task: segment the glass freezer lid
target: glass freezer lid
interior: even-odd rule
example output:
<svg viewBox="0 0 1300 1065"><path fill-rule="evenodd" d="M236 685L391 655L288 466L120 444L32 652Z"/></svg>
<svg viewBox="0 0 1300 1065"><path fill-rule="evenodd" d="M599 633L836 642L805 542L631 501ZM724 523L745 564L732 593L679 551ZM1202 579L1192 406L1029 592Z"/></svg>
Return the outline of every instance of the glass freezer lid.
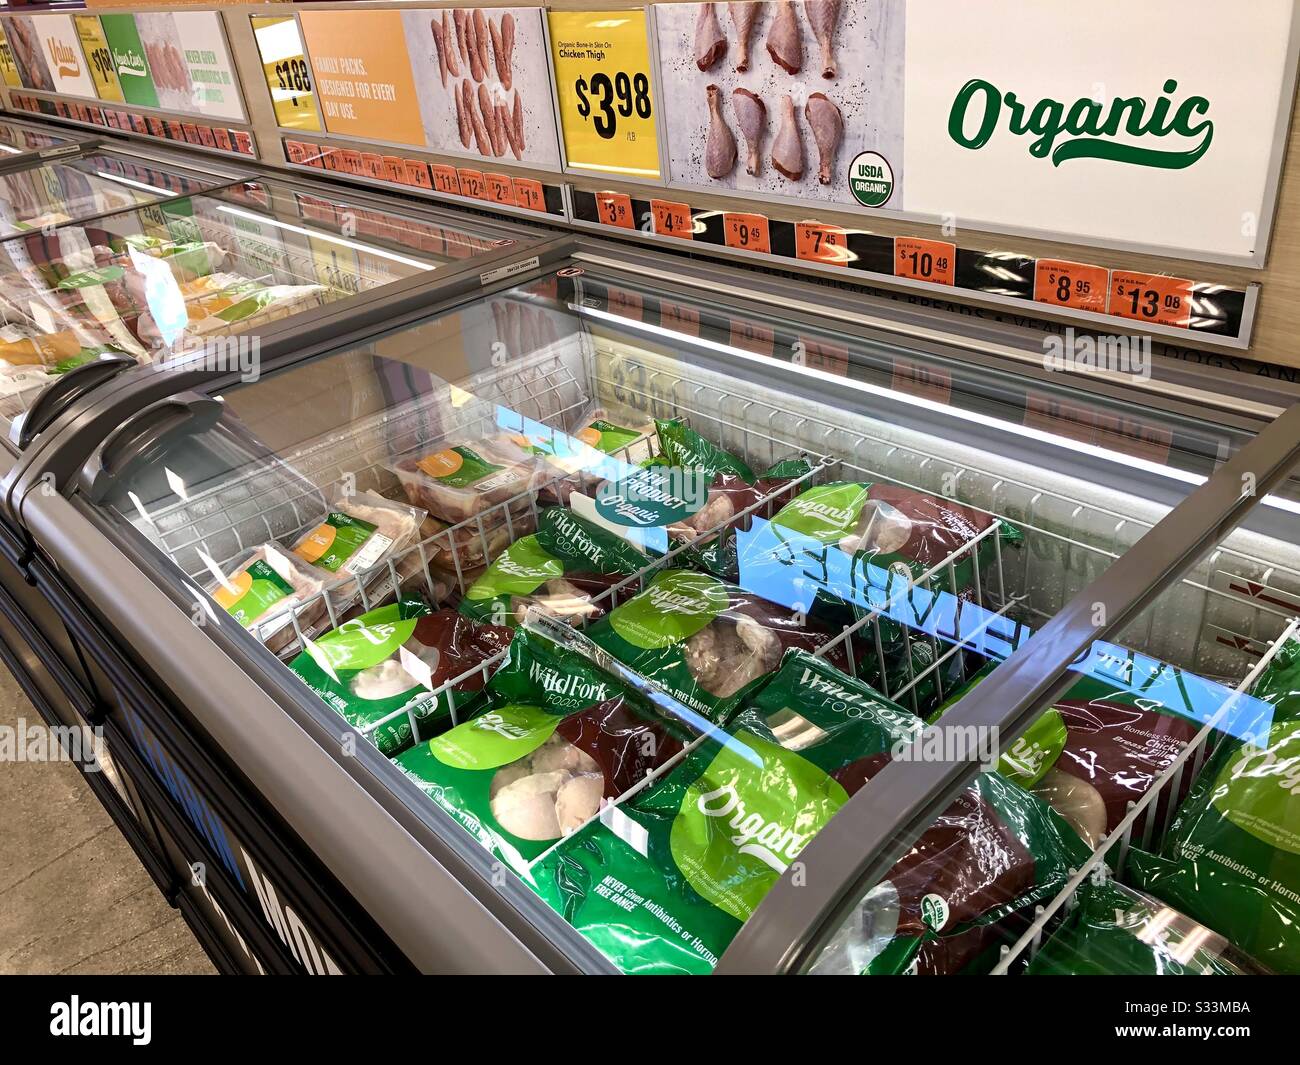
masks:
<svg viewBox="0 0 1300 1065"><path fill-rule="evenodd" d="M3 376L0 412L11 416L29 405L34 394L62 372L91 359L116 353L149 362L165 361L207 341L235 333L251 335L268 323L494 250L502 238L469 222L448 224L273 181L248 181L210 192L132 208L81 224L69 223L51 232L15 237L0 243L0 372Z"/></svg>
<svg viewBox="0 0 1300 1065"><path fill-rule="evenodd" d="M25 125L0 120L0 152L9 157L74 143L78 138L60 135Z"/></svg>
<svg viewBox="0 0 1300 1065"><path fill-rule="evenodd" d="M211 631L247 629L305 680L320 714L339 713L413 779L405 802L468 827L620 968L706 972L793 857L953 693L1007 657L1129 549L1244 438L1224 428L1084 396L1070 385L972 371L953 360L573 267L225 392L191 429L136 449L131 432L106 443L91 494L126 537L153 544L155 569L182 602L201 604ZM478 758L477 729L532 736L553 725L557 690L591 692L588 661L639 717L669 722L636 779L598 786L587 762L550 741L473 801L448 798L443 766ZM672 945L643 955L625 949L658 927L636 909L647 899L683 926L703 913L698 947ZM557 638L573 656L549 675L531 630ZM616 865L627 894L605 883L592 855ZM390 639L436 614L428 635ZM675 876L694 893L684 910L669 883ZM701 815L679 829L673 818L686 802ZM372 707L356 688L402 697ZM1116 446L1146 436L1154 445L1137 455ZM356 658L358 638L384 650ZM788 825L789 799L808 808ZM569 677L538 686L521 675Z"/></svg>
<svg viewBox="0 0 1300 1065"><path fill-rule="evenodd" d="M108 151L97 151L88 155L55 162L47 162L0 175L0 238L33 231L46 231L61 225L119 210L201 192L225 184L225 180L206 177L198 172L168 164L146 161Z"/></svg>

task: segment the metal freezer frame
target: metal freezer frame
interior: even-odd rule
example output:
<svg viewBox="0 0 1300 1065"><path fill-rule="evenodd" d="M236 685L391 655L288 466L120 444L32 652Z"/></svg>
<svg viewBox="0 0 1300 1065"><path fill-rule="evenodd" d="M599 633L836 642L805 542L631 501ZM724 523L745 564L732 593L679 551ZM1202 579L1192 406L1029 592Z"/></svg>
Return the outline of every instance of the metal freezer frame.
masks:
<svg viewBox="0 0 1300 1065"><path fill-rule="evenodd" d="M302 909L294 911L317 946L342 968L433 971L608 972L611 967L520 883L496 877L489 859L457 825L435 808L413 811L394 794L401 773L365 743L351 757L333 757L339 723L300 688L272 655L234 625L192 626L182 588L160 554L107 535L76 489L82 471L105 442L143 413L161 407L183 420L188 404L231 383L230 377L196 369L167 376L128 370L65 410L5 480L8 518L25 533L9 562L33 582L99 669L112 675L112 705L102 711L111 728L119 715L146 717L168 757L229 777L220 806L240 840L255 838L265 875ZM1027 726L1035 710L1067 685L1067 668L1081 646L1114 631L1248 514L1300 457L1300 405L1275 385L1225 398L1221 380L1169 365L1152 393L1153 405L1191 417L1212 403L1225 423L1259 434L1115 563L955 710L958 722L1000 726L1009 737ZM949 356L971 367L1030 376L1047 372L1034 364L1032 343L1000 327L963 327L963 337L942 336L943 316L782 278L748 274L593 239L564 237L504 257L515 269L467 270L424 289L390 293L295 331L265 365L267 373L441 313L564 266L598 266L690 295L732 298L793 320L826 322L866 343L900 343ZM805 887L778 882L724 954L717 972L787 972L804 967L828 926L927 824L975 769L968 763L891 766L890 786L850 802L802 854ZM278 968L311 968L262 908L281 940ZM1107 396L1133 396L1124 382L1081 380L1081 387ZM1258 496L1241 496L1241 471L1257 477ZM276 938L263 927L259 947L274 950ZM1093 623L1097 603L1105 604L1106 624ZM216 782L201 774L194 782L217 792ZM222 901L235 909L237 893L227 890ZM257 923L256 905L241 914Z"/></svg>

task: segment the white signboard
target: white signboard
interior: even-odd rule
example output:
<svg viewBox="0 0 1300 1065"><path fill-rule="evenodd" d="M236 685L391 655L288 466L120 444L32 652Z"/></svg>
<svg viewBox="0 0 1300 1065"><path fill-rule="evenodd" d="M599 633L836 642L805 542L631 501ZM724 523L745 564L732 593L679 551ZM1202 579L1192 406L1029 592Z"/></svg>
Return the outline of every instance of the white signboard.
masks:
<svg viewBox="0 0 1300 1065"><path fill-rule="evenodd" d="M981 0L925 0L908 4L905 130L906 210L977 228L983 223L1085 238L1099 243L1146 245L1196 257L1258 261L1272 208L1269 183L1280 163L1279 127L1291 111L1293 0L1254 0L1228 10L1217 0L1095 0L1084 9L1058 0Z"/></svg>
<svg viewBox="0 0 1300 1065"><path fill-rule="evenodd" d="M32 18L56 93L93 99L97 96L71 15L37 15Z"/></svg>

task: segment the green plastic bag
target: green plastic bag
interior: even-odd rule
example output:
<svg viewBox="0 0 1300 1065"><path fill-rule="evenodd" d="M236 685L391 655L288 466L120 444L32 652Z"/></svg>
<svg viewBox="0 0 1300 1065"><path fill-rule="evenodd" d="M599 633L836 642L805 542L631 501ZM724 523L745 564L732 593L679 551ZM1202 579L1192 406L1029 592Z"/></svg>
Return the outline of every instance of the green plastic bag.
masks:
<svg viewBox="0 0 1300 1065"><path fill-rule="evenodd" d="M1272 971L1300 974L1300 643L1292 641L1282 648L1255 686L1254 697L1273 708L1268 734L1258 742L1226 736L1203 767L1178 813L1158 856L1130 850L1124 876L1136 886L1155 895L1226 937Z"/></svg>
<svg viewBox="0 0 1300 1065"><path fill-rule="evenodd" d="M607 597L599 603L593 601L624 579L650 564L649 558L626 541L562 508L552 507L542 511L536 533L521 538L505 550L469 588L458 607L463 614L478 620L512 627L521 623L528 605L536 605L556 617L589 620L603 615L611 605Z"/></svg>
<svg viewBox="0 0 1300 1065"><path fill-rule="evenodd" d="M1057 931L1044 942L1025 972L1031 975L1259 975L1267 972L1224 938L1150 896L1108 880L1100 884L1088 882L1079 887L1074 908Z"/></svg>
<svg viewBox="0 0 1300 1065"><path fill-rule="evenodd" d="M419 788L507 866L524 876L531 862L596 814L603 804L620 796L678 753L688 732L677 723L667 721L644 699L580 655L561 649L527 629L516 629L509 655L489 683L490 705L470 720L400 755L395 762Z"/></svg>
<svg viewBox="0 0 1300 1065"><path fill-rule="evenodd" d="M422 735L428 736L447 727L452 722L453 698L457 715L464 720L482 701L482 673L471 674L454 690L437 694L433 691L504 650L510 640L505 630L479 624L445 609L435 613L422 599L404 598L398 602L367 612L312 641L289 665L322 700L360 731L404 709L411 712L393 718L367 734L384 755L392 757L409 747L414 739L410 718L413 714Z"/></svg>
<svg viewBox="0 0 1300 1065"><path fill-rule="evenodd" d="M814 656L791 650L774 678L725 730L708 733L672 770L561 844L532 867L534 890L622 971L632 973L706 973L784 869L875 768L887 761L892 744L909 737L919 724L916 718Z"/></svg>
<svg viewBox="0 0 1300 1065"><path fill-rule="evenodd" d="M676 569L660 572L645 589L586 630L592 641L713 723L724 724L746 696L780 665L783 653L793 647L813 652L833 637L812 618L791 611L708 574ZM838 667L846 662L842 645L829 656Z"/></svg>

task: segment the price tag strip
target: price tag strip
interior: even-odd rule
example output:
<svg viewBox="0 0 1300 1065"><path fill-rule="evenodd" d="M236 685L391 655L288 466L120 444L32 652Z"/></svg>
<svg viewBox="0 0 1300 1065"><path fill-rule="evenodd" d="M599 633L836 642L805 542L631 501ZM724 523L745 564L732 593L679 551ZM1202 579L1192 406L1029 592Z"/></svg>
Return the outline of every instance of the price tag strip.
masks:
<svg viewBox="0 0 1300 1065"><path fill-rule="evenodd" d="M640 199L622 192L595 192L570 188L570 221L581 227L624 231L672 245L684 241L809 264L833 274L861 275L865 285L873 278L902 280L939 295L961 291L996 297L998 302L1021 301L1051 306L1094 321L1109 319L1111 329L1141 322L1153 331L1174 335L1180 332L1222 337L1243 348L1247 306L1257 286L1239 287L1065 261L961 247L946 241L901 236L897 238L814 221L787 222L753 214L694 208L680 200Z"/></svg>
<svg viewBox="0 0 1300 1065"><path fill-rule="evenodd" d="M177 142L219 153L257 158L254 136L248 131L211 126L207 124L143 114L116 107L104 107L91 103L60 99L53 100L24 93L10 92L11 105L18 110L69 123L117 130L134 136Z"/></svg>
<svg viewBox="0 0 1300 1065"><path fill-rule="evenodd" d="M400 186L407 192L418 188L438 199L488 205L512 213L543 214L566 220L563 186L476 167L435 163L385 154L361 153L350 148L288 138L283 138L284 151L291 167L331 171L386 186Z"/></svg>

